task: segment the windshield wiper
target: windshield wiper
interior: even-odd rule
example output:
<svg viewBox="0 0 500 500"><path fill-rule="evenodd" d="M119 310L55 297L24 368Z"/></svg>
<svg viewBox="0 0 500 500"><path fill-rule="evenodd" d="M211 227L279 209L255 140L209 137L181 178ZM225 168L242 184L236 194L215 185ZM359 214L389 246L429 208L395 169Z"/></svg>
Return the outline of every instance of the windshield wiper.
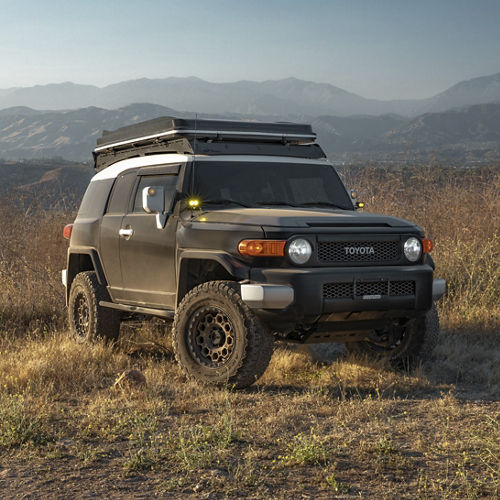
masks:
<svg viewBox="0 0 500 500"><path fill-rule="evenodd" d="M265 206L266 205L278 206L281 205L295 207L299 206L286 201L257 201L259 202L255 202L255 205Z"/></svg>
<svg viewBox="0 0 500 500"><path fill-rule="evenodd" d="M225 205L234 204L247 208L252 208L251 205L246 204L240 201L235 200L231 199L215 199L213 200L204 200L202 201L202 205L209 204L216 204Z"/></svg>
<svg viewBox="0 0 500 500"><path fill-rule="evenodd" d="M345 210L345 208L330 202L323 201L320 201L316 202L310 202L302 203L295 206L304 207L314 206L323 207L331 207L343 210Z"/></svg>
<svg viewBox="0 0 500 500"><path fill-rule="evenodd" d="M322 207L321 206L327 207L331 207L344 210L346 209L333 203L320 201L316 202L295 203L291 203L286 201L268 201L266 202L260 201L255 203L255 205L278 205L290 206L296 208L314 206Z"/></svg>

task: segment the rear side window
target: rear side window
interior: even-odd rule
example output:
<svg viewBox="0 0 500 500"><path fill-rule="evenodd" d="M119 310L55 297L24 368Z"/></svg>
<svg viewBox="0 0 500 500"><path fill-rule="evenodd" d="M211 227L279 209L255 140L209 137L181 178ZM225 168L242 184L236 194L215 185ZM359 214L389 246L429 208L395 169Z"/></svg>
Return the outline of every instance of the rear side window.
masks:
<svg viewBox="0 0 500 500"><path fill-rule="evenodd" d="M103 215L104 211L113 182L113 179L107 179L103 180L90 182L82 200L78 213L78 218L86 218L99 217Z"/></svg>
<svg viewBox="0 0 500 500"><path fill-rule="evenodd" d="M107 214L123 214L127 213L129 205L131 192L137 178L135 170L134 172L127 172L118 176L114 184L110 197L106 211Z"/></svg>
<svg viewBox="0 0 500 500"><path fill-rule="evenodd" d="M156 186L160 186L164 188L165 196L165 210L168 211L171 207L176 191L178 175L167 174L163 175L150 175L141 177L135 197L133 213L144 213L142 202L142 192L145 187Z"/></svg>

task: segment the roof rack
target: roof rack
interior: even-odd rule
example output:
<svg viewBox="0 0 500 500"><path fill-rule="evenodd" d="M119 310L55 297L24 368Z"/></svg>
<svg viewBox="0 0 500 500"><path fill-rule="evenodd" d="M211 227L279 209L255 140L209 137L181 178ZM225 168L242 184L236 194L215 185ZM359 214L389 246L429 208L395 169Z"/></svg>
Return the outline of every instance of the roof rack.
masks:
<svg viewBox="0 0 500 500"><path fill-rule="evenodd" d="M94 151L95 169L99 171L117 161L138 156L163 153L198 154L264 155L289 156L318 159L326 156L318 144L314 143L316 136L310 125L278 122L272 123L219 120L199 120L170 117L163 117L120 128L115 131L104 131L101 138L97 138L97 146Z"/></svg>

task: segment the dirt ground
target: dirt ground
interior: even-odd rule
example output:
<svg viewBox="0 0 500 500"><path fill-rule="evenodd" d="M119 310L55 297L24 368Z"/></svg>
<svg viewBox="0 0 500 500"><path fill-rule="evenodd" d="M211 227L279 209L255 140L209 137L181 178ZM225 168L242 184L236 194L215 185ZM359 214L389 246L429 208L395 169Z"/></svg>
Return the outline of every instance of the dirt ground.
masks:
<svg viewBox="0 0 500 500"><path fill-rule="evenodd" d="M128 352L126 346L112 349L102 344L89 348L73 343L64 332L26 341L12 340L2 347L3 367L18 368L16 380L3 380L4 391L0 413L0 493L3 498L277 498L496 498L500 493L500 394L497 373L464 374L450 369L442 353L448 341L465 342L465 337L447 332L432 364L409 374L357 359L340 359L329 365L316 364L303 354L278 348L264 377L252 387L242 391L208 388L186 380L169 355L160 353L155 347ZM124 368L140 369L147 379L146 387L117 389L111 386ZM499 343L491 336L491 355L483 353L482 365L496 361ZM18 392L9 391L9 384L15 384Z"/></svg>

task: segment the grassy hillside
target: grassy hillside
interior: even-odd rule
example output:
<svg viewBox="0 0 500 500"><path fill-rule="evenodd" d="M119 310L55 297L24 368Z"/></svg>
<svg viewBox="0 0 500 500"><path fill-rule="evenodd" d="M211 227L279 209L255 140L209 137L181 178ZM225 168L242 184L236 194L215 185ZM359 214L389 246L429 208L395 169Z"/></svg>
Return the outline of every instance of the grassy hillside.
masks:
<svg viewBox="0 0 500 500"><path fill-rule="evenodd" d="M0 203L14 204L18 206L22 206L26 209L33 207L55 210L70 209L77 205L83 194L94 172L92 167L88 164L77 163L60 159L53 159L10 161L0 160Z"/></svg>
<svg viewBox="0 0 500 500"><path fill-rule="evenodd" d="M305 354L278 348L264 377L251 389L239 392L203 387L184 378L169 355L168 324L125 325L119 346L75 344L65 331L63 291L59 281L67 246L60 232L74 214L14 209L10 203L0 205L0 451L0 491L5 495L14 491L21 495L64 497L85 494L112 497L232 498L246 496L250 498L491 498L500 496L500 201L500 169L451 171L445 169L389 170L352 168L344 174L350 187L357 187L369 210L395 214L418 222L435 242L436 274L449 280L449 295L438 304L443 333L433 362L410 374L359 359L342 359L328 366L313 364ZM126 368L141 369L147 380L146 388L111 388L116 377Z"/></svg>

